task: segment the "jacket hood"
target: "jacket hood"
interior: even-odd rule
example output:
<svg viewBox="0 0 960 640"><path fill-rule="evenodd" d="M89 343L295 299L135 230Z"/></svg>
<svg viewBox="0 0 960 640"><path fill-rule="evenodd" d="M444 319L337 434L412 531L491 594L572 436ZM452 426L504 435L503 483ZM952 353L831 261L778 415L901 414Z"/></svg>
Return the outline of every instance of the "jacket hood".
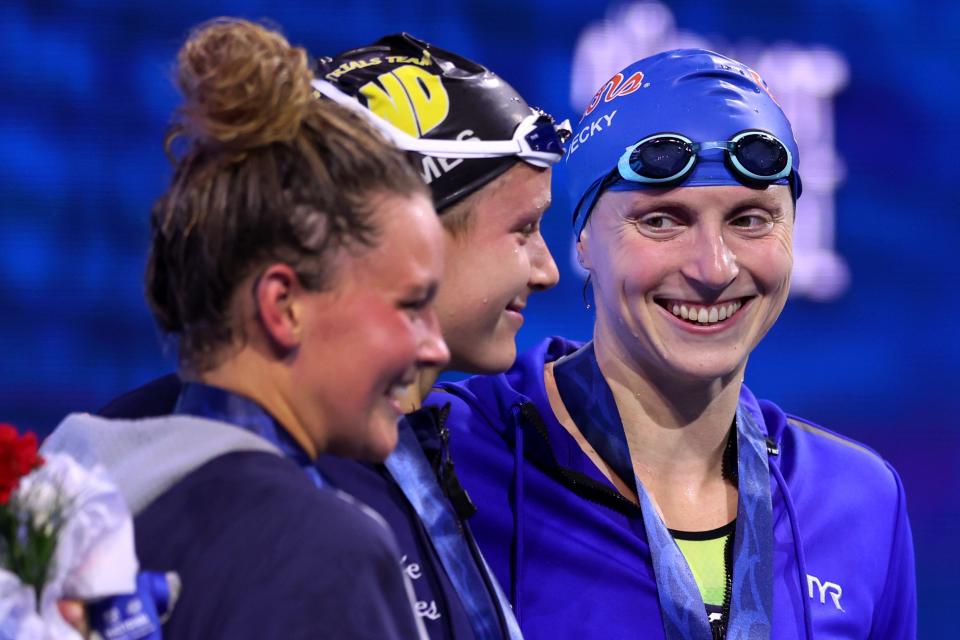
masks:
<svg viewBox="0 0 960 640"><path fill-rule="evenodd" d="M454 383L440 383L440 388L461 398L486 417L493 424L506 428L506 424L513 421L504 419L512 414L516 406L525 402L533 402L543 415L549 415L550 411L542 374L543 366L579 349L584 343L557 336L552 336L542 340L531 349L519 355L513 366L502 374L474 376L466 380ZM440 403L443 398L432 398L433 403Z"/></svg>
<svg viewBox="0 0 960 640"><path fill-rule="evenodd" d="M184 415L177 415L137 420L115 420L80 413L68 415L44 442L40 452L61 452L71 455L77 462L86 467L103 466L120 490L131 512L135 516L181 479L207 462L224 454L239 451L260 451L280 455L279 449L265 439L226 423Z"/></svg>

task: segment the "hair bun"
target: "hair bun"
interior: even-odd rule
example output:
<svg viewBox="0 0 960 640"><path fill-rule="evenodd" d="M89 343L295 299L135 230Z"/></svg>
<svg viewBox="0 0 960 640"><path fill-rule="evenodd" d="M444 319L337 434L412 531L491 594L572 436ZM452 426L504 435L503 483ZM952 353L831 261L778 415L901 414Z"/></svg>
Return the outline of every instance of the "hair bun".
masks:
<svg viewBox="0 0 960 640"><path fill-rule="evenodd" d="M180 110L184 132L199 144L225 147L235 151L243 151L276 142L290 141L294 138L314 98L311 83L313 77L305 50L299 47L292 47L282 34L242 19L219 18L204 24L194 30L178 54L178 83L186 102Z"/></svg>

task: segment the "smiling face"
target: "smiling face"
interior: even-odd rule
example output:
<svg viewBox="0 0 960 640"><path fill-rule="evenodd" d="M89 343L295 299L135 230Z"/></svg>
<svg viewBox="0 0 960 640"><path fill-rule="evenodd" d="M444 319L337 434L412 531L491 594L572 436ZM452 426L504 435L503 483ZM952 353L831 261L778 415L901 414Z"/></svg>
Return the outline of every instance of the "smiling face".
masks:
<svg viewBox="0 0 960 640"><path fill-rule="evenodd" d="M609 346L642 375L663 380L712 380L741 371L749 355L779 316L787 299L792 265L793 204L788 186L772 186L760 191L741 186L713 186L659 190L607 191L601 196L577 246L584 265L591 273L597 305L596 341Z"/></svg>
<svg viewBox="0 0 960 640"><path fill-rule="evenodd" d="M444 337L450 347L452 368L471 372L492 373L507 370L516 358L516 335L523 322L522 312L531 293L551 287L558 281L558 270L540 232L540 221L550 202L550 170L537 170L519 161L514 167L473 195L461 205L470 208L464 230L447 233L445 275L437 297L437 309Z"/></svg>
<svg viewBox="0 0 960 640"><path fill-rule="evenodd" d="M313 417L302 422L324 424L328 452L373 461L383 460L394 448L398 438L397 421L402 414L399 400L406 387L414 381L418 368L444 366L450 356L441 336L432 302L443 271L443 232L430 201L423 195L407 196L388 194L374 197L372 218L379 231L374 247L340 251L332 284L327 290L308 294L304 308L303 337L293 363L300 408Z"/></svg>

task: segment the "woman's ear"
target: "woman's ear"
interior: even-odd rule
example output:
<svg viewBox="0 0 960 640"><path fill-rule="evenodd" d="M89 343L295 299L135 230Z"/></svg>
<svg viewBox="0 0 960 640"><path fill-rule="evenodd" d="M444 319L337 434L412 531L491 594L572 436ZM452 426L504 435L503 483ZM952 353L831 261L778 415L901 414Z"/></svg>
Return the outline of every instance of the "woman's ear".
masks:
<svg viewBox="0 0 960 640"><path fill-rule="evenodd" d="M303 325L303 310L299 294L303 291L295 271L288 264L276 263L267 267L255 281L254 294L257 316L266 334L275 345L285 351L295 349L300 343Z"/></svg>
<svg viewBox="0 0 960 640"><path fill-rule="evenodd" d="M590 252L589 247L590 243L588 224L582 230L576 243L576 248L577 258L580 266L588 271L592 269L592 262L590 256Z"/></svg>

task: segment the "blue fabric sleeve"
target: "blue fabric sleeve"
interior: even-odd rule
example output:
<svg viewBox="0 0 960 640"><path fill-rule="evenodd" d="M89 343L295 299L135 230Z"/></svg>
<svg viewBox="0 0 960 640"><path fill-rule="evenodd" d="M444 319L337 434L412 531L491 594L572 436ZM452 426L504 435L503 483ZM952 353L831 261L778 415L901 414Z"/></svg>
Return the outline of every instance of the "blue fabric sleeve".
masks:
<svg viewBox="0 0 960 640"><path fill-rule="evenodd" d="M917 600L914 549L912 535L906 507L905 493L900 477L891 465L886 464L895 479L897 490L897 507L894 533L889 554L888 571L883 594L878 605L878 612L869 638L877 640L914 640L917 636Z"/></svg>

